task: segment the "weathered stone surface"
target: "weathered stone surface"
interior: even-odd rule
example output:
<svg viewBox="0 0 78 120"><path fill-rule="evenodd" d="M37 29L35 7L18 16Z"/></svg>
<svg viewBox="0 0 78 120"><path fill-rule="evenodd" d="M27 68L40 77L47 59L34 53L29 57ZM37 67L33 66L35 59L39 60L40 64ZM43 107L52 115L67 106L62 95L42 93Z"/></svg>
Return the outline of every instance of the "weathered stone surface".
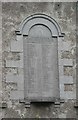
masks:
<svg viewBox="0 0 78 120"><path fill-rule="evenodd" d="M22 40L18 40L20 41L12 41L11 44L11 52L22 52L23 50L23 44Z"/></svg>
<svg viewBox="0 0 78 120"><path fill-rule="evenodd" d="M69 41L65 41L67 42L63 42L62 50L63 49L65 51L67 51L71 49L71 42Z"/></svg>
<svg viewBox="0 0 78 120"><path fill-rule="evenodd" d="M73 84L64 84L64 91L73 91L73 86L74 88Z"/></svg>
<svg viewBox="0 0 78 120"><path fill-rule="evenodd" d="M66 76L62 75L64 76L60 76L60 84L69 83L67 84L71 83L70 84L74 83L73 78L72 76Z"/></svg>
<svg viewBox="0 0 78 120"><path fill-rule="evenodd" d="M24 99L24 91L22 90L18 91L11 91L10 95L10 99L19 100L20 99Z"/></svg>
<svg viewBox="0 0 78 120"><path fill-rule="evenodd" d="M6 60L6 67L14 67L23 68L23 53L20 54L20 59L14 60Z"/></svg>
<svg viewBox="0 0 78 120"><path fill-rule="evenodd" d="M71 59L75 58L75 53L73 56L72 51L65 51L63 52L62 53L61 58L64 59L62 58Z"/></svg>
<svg viewBox="0 0 78 120"><path fill-rule="evenodd" d="M62 66L73 66L73 60L71 59L67 59L63 58L65 59L60 59L59 61L59 65Z"/></svg>
<svg viewBox="0 0 78 120"><path fill-rule="evenodd" d="M17 75L11 74L7 74L6 77L6 82L9 83L7 82L13 83L17 83L18 81L18 84L20 80L21 82L23 78L23 75Z"/></svg>
<svg viewBox="0 0 78 120"><path fill-rule="evenodd" d="M73 67L71 66L64 66L64 75L69 76L73 76Z"/></svg>
<svg viewBox="0 0 78 120"><path fill-rule="evenodd" d="M7 60L6 61L6 67L14 67L23 68L23 62L21 61Z"/></svg>
<svg viewBox="0 0 78 120"><path fill-rule="evenodd" d="M30 3L26 3L25 1L21 3L13 3L11 0L12 3L5 2L7 3L2 3L2 12L3 16L2 16L3 38L2 43L3 41L3 53L4 51L11 52L17 52L14 54L17 54L23 50L23 45L19 39L18 36L15 35L15 31L18 27L18 26L24 18L31 14L39 12L42 13L44 13L54 18L61 27L63 33L64 31L65 35L64 39L59 39L58 48L59 53L58 56L60 59L60 61L58 61L59 65L59 70L60 78L60 97L65 99L65 103L61 104L60 107L61 108L55 108L53 104L45 103L45 104L40 103L35 104L31 104L31 107L27 109L25 107L23 104L21 104L15 100L10 102L12 102L11 106L10 103L8 107L6 110L3 110L4 117L8 117L7 118L11 117L32 118L63 118L67 117L70 118L75 118L76 116L76 109L74 109L74 104L75 100L72 100L76 98L75 87L74 87L73 91L68 91L64 92L64 84L74 84L76 77L74 73L72 75L72 71L75 72L75 68L73 68L72 60L67 61L69 60L68 59L76 58L72 56L76 55L75 54L75 50L73 46L74 44L75 46L76 39L75 41L76 33L76 14L75 7L76 9L75 3L33 3L35 2ZM20 61L20 59L19 55L16 55L10 56L11 54L7 57L7 55L3 55L6 57L3 57L3 61L8 59L15 60L12 62L11 60L10 63L7 61L7 67L11 67L9 68L5 68L5 64L3 64L4 69L6 69L3 72L4 76L7 76L6 73L9 71L16 75L20 76L19 74L22 73L23 75L22 69L18 67L20 66L19 62L17 62L17 60ZM23 81L22 83L17 85L17 88L20 89L19 92L12 89L12 91L10 91L10 85L3 82L3 87L4 91L3 94L4 100L6 97L6 101L9 102L10 101L9 94L10 96L9 92L11 92L12 92L11 96L12 100L14 96L15 99L23 98L24 91L22 91L22 90L24 83L22 86ZM67 59L64 64L65 66L66 64L65 68L61 63L61 57L63 60L63 58ZM9 77L8 75L8 79L8 80L12 80ZM5 81L5 77L3 77L3 81ZM17 78L13 78L14 76L11 77L14 79L18 79ZM68 101L67 99L69 98L70 99L72 99ZM71 53L69 53L65 51L69 51ZM18 68L13 68L14 66ZM63 67L64 67L64 71L63 72ZM21 82L21 76L20 79L19 79ZM2 46L2 44L0 40L0 42ZM6 87L6 89L5 90L5 85ZM31 0L30 1L27 2L31 2ZM13 45L12 43L13 40ZM14 86L13 87L15 90ZM15 41L15 45L14 43ZM13 66L12 64L13 62ZM1 114L1 110L0 112Z"/></svg>
<svg viewBox="0 0 78 120"><path fill-rule="evenodd" d="M21 59L21 53L13 52L5 52L4 54L4 58L8 60L15 60L16 61Z"/></svg>
<svg viewBox="0 0 78 120"><path fill-rule="evenodd" d="M63 98L67 99L69 96L69 100L70 99L76 98L76 92L72 91L68 91L66 92L65 93L65 97Z"/></svg>

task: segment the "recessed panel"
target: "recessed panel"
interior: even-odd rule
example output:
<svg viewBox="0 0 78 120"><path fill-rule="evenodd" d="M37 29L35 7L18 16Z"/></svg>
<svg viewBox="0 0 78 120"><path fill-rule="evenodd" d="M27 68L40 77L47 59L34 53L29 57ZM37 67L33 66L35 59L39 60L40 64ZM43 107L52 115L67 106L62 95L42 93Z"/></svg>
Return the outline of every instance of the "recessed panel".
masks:
<svg viewBox="0 0 78 120"><path fill-rule="evenodd" d="M25 74L25 78L24 78L26 82L25 83L25 99L26 97L32 101L37 101L39 100L44 101L53 100L53 98L58 98L59 94L58 83L58 70L57 53L57 39L55 39L49 38L49 41L48 38L32 38L34 39L30 38L24 38L24 67L25 71L24 72Z"/></svg>
<svg viewBox="0 0 78 120"><path fill-rule="evenodd" d="M58 57L57 53L58 49L58 45L57 38L52 38L52 34L50 30L47 26L43 25L39 24L41 25L36 25L32 27L29 31L29 35L26 37L27 36L22 37L24 38L24 70L25 88L25 99L29 99L31 101L52 101L57 98L59 98L58 74L58 64L57 57Z"/></svg>

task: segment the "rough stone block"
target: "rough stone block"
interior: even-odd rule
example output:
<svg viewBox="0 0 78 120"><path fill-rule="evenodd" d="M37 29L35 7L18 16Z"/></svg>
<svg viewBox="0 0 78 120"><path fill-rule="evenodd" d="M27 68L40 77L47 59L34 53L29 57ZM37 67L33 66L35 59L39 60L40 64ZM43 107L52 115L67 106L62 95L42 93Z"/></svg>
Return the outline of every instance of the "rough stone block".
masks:
<svg viewBox="0 0 78 120"><path fill-rule="evenodd" d="M60 76L60 98L63 99L75 99L75 96L74 98L75 94L73 97L72 95L76 93L74 92L76 91L74 86L73 88L73 93L70 93L70 96L68 95L69 94L70 90L69 85L68 87L68 91L67 88L65 92L64 89L65 91L65 88L64 84L68 85L66 84L73 84L74 82L73 81L73 77L71 76ZM66 93L67 92L68 92L68 94ZM72 87L71 88L72 90Z"/></svg>
<svg viewBox="0 0 78 120"><path fill-rule="evenodd" d="M71 59L75 58L75 54L74 56L71 51L63 51L61 55L61 59L67 58L65 59Z"/></svg>
<svg viewBox="0 0 78 120"><path fill-rule="evenodd" d="M62 51L67 51L71 50L71 42L69 41L65 41L67 42L60 40L58 40L58 51L64 50Z"/></svg>
<svg viewBox="0 0 78 120"><path fill-rule="evenodd" d="M6 67L14 67L23 68L23 53L20 53L20 60L6 60Z"/></svg>
<svg viewBox="0 0 78 120"><path fill-rule="evenodd" d="M69 66L73 66L73 60L71 59L63 59L63 65Z"/></svg>
<svg viewBox="0 0 78 120"><path fill-rule="evenodd" d="M59 77L60 81L60 84L65 84L63 83L72 84L75 83L73 81L73 77L71 76L63 76L65 75Z"/></svg>
<svg viewBox="0 0 78 120"><path fill-rule="evenodd" d="M15 41L11 41L11 51L14 52L23 52L23 40L19 39L21 40Z"/></svg>
<svg viewBox="0 0 78 120"><path fill-rule="evenodd" d="M71 59L59 59L59 65L62 66L73 66L73 60Z"/></svg>
<svg viewBox="0 0 78 120"><path fill-rule="evenodd" d="M73 91L73 86L74 88L73 84L64 84L64 91Z"/></svg>
<svg viewBox="0 0 78 120"><path fill-rule="evenodd" d="M18 76L16 75L11 74L7 74L6 77L6 82L14 82L12 83L17 82Z"/></svg>
<svg viewBox="0 0 78 120"><path fill-rule="evenodd" d="M65 41L67 42L63 42L62 50L67 51L71 50L71 42L69 41Z"/></svg>
<svg viewBox="0 0 78 120"><path fill-rule="evenodd" d="M60 91L60 98L63 99L67 100L68 99L76 99L76 92L74 91Z"/></svg>
<svg viewBox="0 0 78 120"><path fill-rule="evenodd" d="M76 99L76 92L72 91L65 91L65 99Z"/></svg>
<svg viewBox="0 0 78 120"><path fill-rule="evenodd" d="M23 66L21 62L20 64L20 61L8 60L6 60L6 67L19 67L19 68Z"/></svg>
<svg viewBox="0 0 78 120"><path fill-rule="evenodd" d="M71 66L64 66L64 75L69 76L73 76L73 67Z"/></svg>
<svg viewBox="0 0 78 120"><path fill-rule="evenodd" d="M23 68L23 56L22 59L17 61L11 60L6 60L6 67L14 67Z"/></svg>
<svg viewBox="0 0 78 120"><path fill-rule="evenodd" d="M24 99L24 91L23 90L21 91L11 91L10 94L10 99L16 99L14 100Z"/></svg>
<svg viewBox="0 0 78 120"><path fill-rule="evenodd" d="M23 74L21 75L7 74L6 77L6 82L13 82L18 83L23 81Z"/></svg>

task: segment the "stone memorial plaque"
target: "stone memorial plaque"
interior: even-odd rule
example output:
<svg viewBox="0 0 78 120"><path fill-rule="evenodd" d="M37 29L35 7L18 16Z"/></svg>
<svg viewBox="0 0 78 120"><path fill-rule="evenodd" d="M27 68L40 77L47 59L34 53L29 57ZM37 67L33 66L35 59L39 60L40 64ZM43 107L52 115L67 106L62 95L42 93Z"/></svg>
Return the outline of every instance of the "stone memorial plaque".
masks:
<svg viewBox="0 0 78 120"><path fill-rule="evenodd" d="M64 93L64 91L62 81L62 77L64 80L63 67L63 59L61 64L61 59L60 54L61 56L61 50L63 50L62 46L63 44L63 47L67 45L67 46L65 49L67 48L67 50L69 45L62 40L63 36L64 38L64 33L62 33L60 27L56 21L50 16L49 16L45 14L33 14L23 20L20 25L18 29L15 31L16 35L16 40L11 42L11 48L10 46L11 52L18 52L20 56L20 60L16 61L12 60L7 60L6 58L6 67L15 67L19 69L19 70L22 69L22 74L21 74L17 76L13 75L13 77L7 76L6 79L6 81L13 81L13 78L15 78L16 79L18 88L16 91L12 91L10 95L10 98L13 99L21 99L19 100L25 102L26 105L29 106L30 102L45 101L49 102L54 102L58 99L65 97L63 93ZM67 64L70 62L66 62L69 60L64 60L65 64ZM67 78L66 76L66 79L70 79L69 77ZM18 82L17 80L18 78L19 80ZM64 43L61 42L63 41ZM72 63L71 61L70 64ZM63 88L63 92L62 90ZM17 93L17 97L16 95Z"/></svg>
<svg viewBox="0 0 78 120"><path fill-rule="evenodd" d="M42 38L34 37L24 37L24 68L25 84L25 98L27 98L31 100L32 101L52 101L52 99L58 96L58 66L57 55L58 57L57 52L57 38L46 38L40 37Z"/></svg>

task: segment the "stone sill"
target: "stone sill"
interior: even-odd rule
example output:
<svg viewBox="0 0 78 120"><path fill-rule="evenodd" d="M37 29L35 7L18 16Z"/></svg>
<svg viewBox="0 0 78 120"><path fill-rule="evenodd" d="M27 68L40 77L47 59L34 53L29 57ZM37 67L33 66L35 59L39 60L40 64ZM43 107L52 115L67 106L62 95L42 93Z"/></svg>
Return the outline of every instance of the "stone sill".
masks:
<svg viewBox="0 0 78 120"><path fill-rule="evenodd" d="M65 100L60 100L58 101L52 102L52 104L54 104L56 108L61 106L60 105L60 104L65 102L63 101ZM28 105L26 102L26 105L25 102L25 100L23 99L18 101L20 102L18 103L24 103L25 104L25 108L26 107L29 108L31 103L32 102L28 102ZM7 104L4 100L1 104L0 102L0 108L3 109L7 108ZM78 108L78 105L76 105L74 106ZM48 101L47 103L49 103Z"/></svg>
<svg viewBox="0 0 78 120"><path fill-rule="evenodd" d="M50 103L54 104L55 107L58 108L61 106L59 105L63 103L66 102L62 99L58 100L53 102L49 101L46 103ZM34 103L38 101L32 102L33 101L29 102L31 101L25 102L25 100L24 99L20 99L19 102L20 103L24 103L26 108L30 108L31 104L32 103ZM46 102L43 101L39 101L44 103Z"/></svg>

